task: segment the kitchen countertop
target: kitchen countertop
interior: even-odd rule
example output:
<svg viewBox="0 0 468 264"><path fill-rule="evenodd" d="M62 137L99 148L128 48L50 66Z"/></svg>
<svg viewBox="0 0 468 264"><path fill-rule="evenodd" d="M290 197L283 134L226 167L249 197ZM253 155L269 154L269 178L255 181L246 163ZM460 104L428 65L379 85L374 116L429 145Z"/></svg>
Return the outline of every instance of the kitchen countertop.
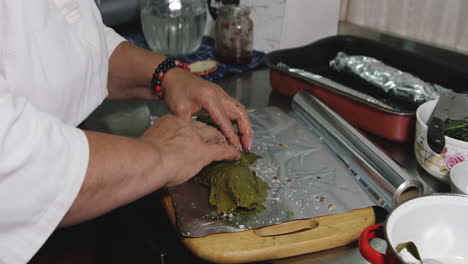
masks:
<svg viewBox="0 0 468 264"><path fill-rule="evenodd" d="M144 128L141 124L147 122L150 114L158 116L167 112L166 106L159 101L143 100L130 100L110 101L106 100L101 107L97 109L87 121L86 124L90 129L102 131L111 130L118 134L135 136L143 132ZM229 94L241 102L249 109L257 109L269 106L276 106L287 112L291 109L291 98L272 90L269 79L269 69L264 66L258 69L222 79L219 83ZM368 263L361 257L356 242L349 245L320 252L282 259L263 262L271 264L332 263ZM151 222L142 218L129 215L125 207L120 214L107 217L106 222L116 226L115 221L119 222L116 229L126 229L135 240L145 243L161 244L160 238L154 235L162 227L151 226ZM129 113L128 117L120 115L119 123L125 123L127 118L133 122L137 121L128 128L118 130L124 126L106 127L101 126L101 121L116 112ZM167 259L163 263L183 263L179 261L171 261L169 256L173 256L173 248L167 247L162 247L154 254L161 254ZM385 250L385 243L380 240L373 240L372 245L381 250ZM156 210L156 206L140 202L140 210ZM186 258L186 263L206 263L190 255ZM380 222L384 219L386 212L382 210L379 215ZM405 144L403 153L406 153L407 146ZM145 230L155 230L145 234ZM162 214L153 217L166 217ZM140 109L149 109L149 113L142 110ZM178 248L188 254L185 249ZM149 213L141 211L142 215ZM177 234L172 234L175 239Z"/></svg>
<svg viewBox="0 0 468 264"><path fill-rule="evenodd" d="M159 193L157 192L140 200L109 213L97 219L70 229L56 232L46 244L45 251L65 237L66 241L75 238L77 233L81 235L88 234L96 241L91 243L92 249L100 263L206 263L191 255L181 244L178 235L172 228L162 207L159 203ZM271 89L269 78L269 71L265 66L258 69L224 78L218 83L232 96L240 101L248 108L260 108L268 106L276 106L286 111L290 109L291 99ZM379 146L403 168L420 179L424 184L426 193L431 192L449 192L449 186L437 180L425 172L417 163L414 157L412 144L394 143L368 135L370 139ZM428 56L440 56L447 59L448 63L455 63L468 66L467 60L460 59L455 52L399 38L347 24L341 24L339 34L348 34L357 35L392 44L402 48L418 52L422 52ZM345 263L349 264L368 263L361 257L356 242L349 245L324 251L278 260L267 261L261 263L282 264ZM140 113L141 106L149 107L151 114L157 114L168 110L159 102L144 100L121 100L119 101L105 101L85 123L91 127L99 125L99 118L103 115L115 112L128 113ZM380 240L374 240L370 243L381 252L385 251L385 243ZM382 211L379 215L379 222L383 222L386 214ZM139 121L130 115L131 119ZM45 254L41 251L38 255Z"/></svg>
<svg viewBox="0 0 468 264"><path fill-rule="evenodd" d="M254 70L222 79L219 83L229 94L238 100L250 109L262 108L268 106L276 106L288 112L291 106L291 98L272 90L269 78L269 68L263 67ZM432 177L419 167L414 157L412 144L396 143L385 140L371 135L367 135L369 139L379 146L403 168L413 175L416 175L424 183L426 192L445 192L449 191L448 186ZM146 118L141 115L150 115L139 110L142 106L149 108L152 115L160 115L168 110L160 101L140 100L122 100L120 101L105 101L101 107L91 116L87 123L92 128L99 127L99 120L104 116L110 113L119 112L134 113L128 116L133 120L137 120L143 118L141 122L145 122ZM357 242L349 245L324 251L278 260L274 260L262 263L281 264L324 263L368 263L361 256L357 246ZM126 227L138 234L136 239L141 239L147 242L158 244L158 238L147 234L143 236L144 230L131 223ZM370 243L380 251L385 251L385 243L380 240L374 240ZM201 260L199 260L190 255L188 263L200 263ZM384 211L379 211L379 222L383 222L386 212ZM136 135L144 130L131 132L123 131L122 134L128 133ZM171 248L166 248L166 258L171 255ZM146 221L139 219L133 219L129 222L136 221L141 223ZM142 205L149 210L153 210L150 205ZM143 226L149 227L151 224L147 222ZM164 263L181 263L167 261ZM129 217L123 213L121 217Z"/></svg>
<svg viewBox="0 0 468 264"><path fill-rule="evenodd" d="M268 106L277 106L286 111L290 110L291 98L284 96L277 92L272 90L269 79L269 69L262 68L257 70L224 79L219 83L232 96L240 101L248 108L260 108ZM406 143L397 143L366 134L367 137L382 149L404 169L421 180L425 188L425 193L440 192L446 192L450 191L448 185L439 181L427 173L418 165L413 153L413 145ZM271 263L277 264L328 263L368 263L360 254L357 246L357 242L347 246L285 259L271 261ZM373 240L371 244L377 249L383 252L385 249L385 243L380 240ZM386 213L381 212L379 221L383 222Z"/></svg>

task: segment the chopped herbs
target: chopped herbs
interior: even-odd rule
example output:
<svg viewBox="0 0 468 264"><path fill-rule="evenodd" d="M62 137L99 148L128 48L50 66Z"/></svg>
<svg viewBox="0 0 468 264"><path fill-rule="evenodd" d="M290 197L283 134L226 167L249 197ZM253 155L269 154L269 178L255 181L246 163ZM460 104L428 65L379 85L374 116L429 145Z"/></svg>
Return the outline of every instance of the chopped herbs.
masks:
<svg viewBox="0 0 468 264"><path fill-rule="evenodd" d="M466 122L461 122L458 124L452 125L449 127L444 129L444 135L449 137L467 142L468 142L468 123Z"/></svg>

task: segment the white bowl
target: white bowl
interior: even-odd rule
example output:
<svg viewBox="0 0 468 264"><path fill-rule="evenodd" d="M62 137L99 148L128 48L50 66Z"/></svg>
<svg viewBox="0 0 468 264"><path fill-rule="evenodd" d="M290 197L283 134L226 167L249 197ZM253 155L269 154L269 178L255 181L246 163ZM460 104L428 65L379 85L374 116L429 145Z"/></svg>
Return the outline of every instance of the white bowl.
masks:
<svg viewBox="0 0 468 264"><path fill-rule="evenodd" d="M452 169L450 173L450 181L451 189L453 193L466 194L468 194L468 161L464 161L455 165Z"/></svg>
<svg viewBox="0 0 468 264"><path fill-rule="evenodd" d="M386 221L385 230L387 240L393 249L401 243L412 242L416 245L424 263L468 263L468 250L465 248L468 243L468 202L468 196L456 194L433 194L435 195L424 196L412 199L398 206L391 212ZM401 256L406 263L409 259L408 254L402 254Z"/></svg>
<svg viewBox="0 0 468 264"><path fill-rule="evenodd" d="M446 145L442 153L438 154L432 151L427 142L427 132L428 128L426 124L429 120L437 102L437 100L433 100L425 103L418 107L416 114L416 131L414 149L416 158L419 163L428 173L441 180L448 183L449 181L449 174L451 170L456 164L466 160L468 160L468 142L459 140L445 136Z"/></svg>

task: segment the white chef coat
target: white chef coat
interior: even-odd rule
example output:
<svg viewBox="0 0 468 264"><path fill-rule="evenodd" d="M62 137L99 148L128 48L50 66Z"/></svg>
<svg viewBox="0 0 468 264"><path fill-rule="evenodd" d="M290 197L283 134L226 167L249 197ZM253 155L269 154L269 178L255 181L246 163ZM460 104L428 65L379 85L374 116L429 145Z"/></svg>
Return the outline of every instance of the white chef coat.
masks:
<svg viewBox="0 0 468 264"><path fill-rule="evenodd" d="M82 184L88 163L89 151L87 139L83 132L76 128L103 100L107 95L108 60L114 49L123 39L111 29L104 26L99 12L93 0L0 0L0 263L26 263L39 249L57 226L75 199Z"/></svg>

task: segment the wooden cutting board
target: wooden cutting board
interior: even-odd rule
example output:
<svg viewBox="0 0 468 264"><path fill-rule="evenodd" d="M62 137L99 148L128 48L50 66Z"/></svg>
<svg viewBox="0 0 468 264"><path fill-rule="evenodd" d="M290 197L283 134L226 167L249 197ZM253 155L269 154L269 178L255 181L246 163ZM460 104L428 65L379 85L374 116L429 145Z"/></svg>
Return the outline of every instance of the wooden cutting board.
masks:
<svg viewBox="0 0 468 264"><path fill-rule="evenodd" d="M202 259L216 263L241 263L261 261L288 257L320 251L345 245L357 240L361 232L368 226L376 223L374 208L367 208L354 210L344 213L302 220L297 220L262 228L238 232L215 234L199 238L183 238L183 243L193 254ZM174 227L177 228L175 213L169 193L165 192L163 196L163 204Z"/></svg>

